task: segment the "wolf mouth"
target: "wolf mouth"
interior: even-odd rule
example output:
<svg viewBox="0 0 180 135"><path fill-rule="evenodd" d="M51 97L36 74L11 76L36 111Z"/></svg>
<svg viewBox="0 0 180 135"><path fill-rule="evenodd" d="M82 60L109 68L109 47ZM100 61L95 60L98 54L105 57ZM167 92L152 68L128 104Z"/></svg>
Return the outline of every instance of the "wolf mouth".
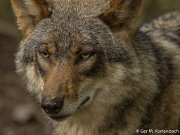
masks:
<svg viewBox="0 0 180 135"><path fill-rule="evenodd" d="M70 116L71 115L49 115L50 118L54 120L61 121L65 120L66 118ZM88 98L85 98L85 100L82 100L84 101L80 104L79 108L85 104L90 100L90 97L86 97Z"/></svg>
<svg viewBox="0 0 180 135"><path fill-rule="evenodd" d="M56 116L50 115L50 118L54 119L52 120L62 121L66 119L66 118L70 116L71 115L64 115L60 116L58 115Z"/></svg>
<svg viewBox="0 0 180 135"><path fill-rule="evenodd" d="M85 98L85 100L79 105L82 106L89 101L90 97L89 97Z"/></svg>

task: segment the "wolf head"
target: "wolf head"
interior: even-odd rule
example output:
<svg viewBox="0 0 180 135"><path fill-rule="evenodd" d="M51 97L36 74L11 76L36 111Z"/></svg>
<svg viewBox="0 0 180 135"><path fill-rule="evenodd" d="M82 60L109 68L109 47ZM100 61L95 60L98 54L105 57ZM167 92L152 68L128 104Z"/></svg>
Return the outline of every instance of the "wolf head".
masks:
<svg viewBox="0 0 180 135"><path fill-rule="evenodd" d="M131 63L127 49L129 45L133 40L134 35L138 26L142 0L88 0L84 1L80 0L56 0L52 1L36 0L12 0L12 4L17 18L18 27L22 33L23 40L21 42L16 58L17 71L22 75L27 83L28 89L30 92L37 96L45 112L55 119L59 119L84 109L96 102L108 99L100 99L100 95L108 95L112 88L113 82L120 84L125 76L126 66Z"/></svg>

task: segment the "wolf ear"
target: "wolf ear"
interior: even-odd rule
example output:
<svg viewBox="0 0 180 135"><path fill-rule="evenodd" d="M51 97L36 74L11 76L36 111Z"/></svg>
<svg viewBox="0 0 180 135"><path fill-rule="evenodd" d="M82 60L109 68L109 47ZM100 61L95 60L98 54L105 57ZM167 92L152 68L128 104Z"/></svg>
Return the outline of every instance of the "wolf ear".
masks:
<svg viewBox="0 0 180 135"><path fill-rule="evenodd" d="M22 33L23 36L25 36L29 34L39 22L40 20L49 16L50 16L51 12L49 10L48 5L45 0L11 0L13 9L14 9L15 14L17 18L17 22L19 29Z"/></svg>
<svg viewBox="0 0 180 135"><path fill-rule="evenodd" d="M109 1L106 8L105 9L102 14L100 14L99 18L107 24L112 30L113 31L119 30L123 31L127 34L133 34L137 28L138 27L141 13L142 5L142 0L109 0Z"/></svg>

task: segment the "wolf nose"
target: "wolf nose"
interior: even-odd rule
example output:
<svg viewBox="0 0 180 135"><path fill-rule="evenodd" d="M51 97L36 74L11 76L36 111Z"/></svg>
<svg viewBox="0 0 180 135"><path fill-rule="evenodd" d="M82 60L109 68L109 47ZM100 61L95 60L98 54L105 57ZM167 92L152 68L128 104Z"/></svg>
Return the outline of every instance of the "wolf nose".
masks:
<svg viewBox="0 0 180 135"><path fill-rule="evenodd" d="M61 110L63 105L64 99L63 97L57 97L53 99L45 98L42 100L41 106L46 113L50 115L57 115Z"/></svg>

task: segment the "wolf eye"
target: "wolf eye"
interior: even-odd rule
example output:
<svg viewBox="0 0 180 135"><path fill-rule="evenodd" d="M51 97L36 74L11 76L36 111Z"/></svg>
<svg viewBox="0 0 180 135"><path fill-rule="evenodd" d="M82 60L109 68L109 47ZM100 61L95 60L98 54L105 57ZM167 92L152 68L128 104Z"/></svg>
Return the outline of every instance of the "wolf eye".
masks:
<svg viewBox="0 0 180 135"><path fill-rule="evenodd" d="M48 52L44 51L45 52L40 52L41 56L44 58L49 59L50 55Z"/></svg>
<svg viewBox="0 0 180 135"><path fill-rule="evenodd" d="M81 60L85 60L89 59L92 55L92 53L88 52L83 52L85 53L80 53L79 57L80 57Z"/></svg>

